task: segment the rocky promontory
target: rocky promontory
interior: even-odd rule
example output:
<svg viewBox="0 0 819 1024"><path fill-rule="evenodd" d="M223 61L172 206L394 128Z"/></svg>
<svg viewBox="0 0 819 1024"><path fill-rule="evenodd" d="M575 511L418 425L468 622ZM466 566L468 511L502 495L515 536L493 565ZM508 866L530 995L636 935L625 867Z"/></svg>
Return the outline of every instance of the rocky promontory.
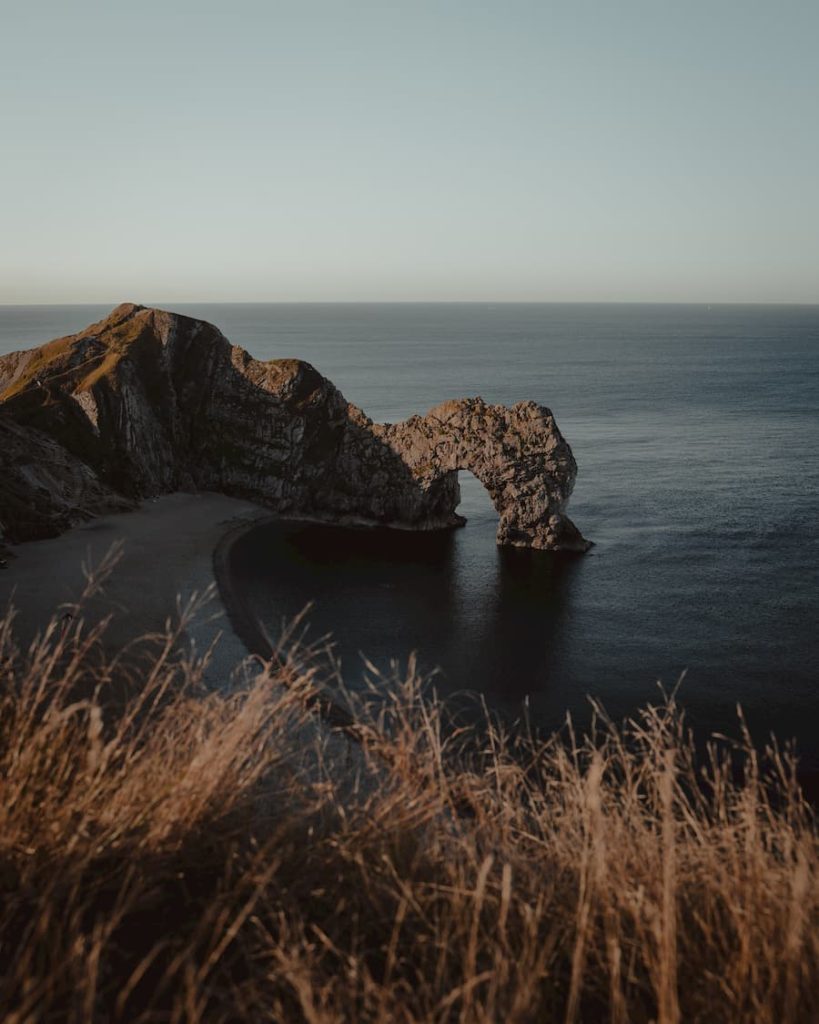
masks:
<svg viewBox="0 0 819 1024"><path fill-rule="evenodd" d="M210 490L253 500L282 515L350 524L367 524L421 530L460 525L457 470L469 470L484 484L499 514L498 543L542 549L584 551L589 545L564 513L576 476L576 463L549 410L530 401L505 408L474 398L448 402L398 424L375 424L310 364L293 358L258 362L205 321L126 303L97 324L34 349L0 357L0 538L18 541L53 535L96 513L131 507L146 497L179 490Z"/></svg>

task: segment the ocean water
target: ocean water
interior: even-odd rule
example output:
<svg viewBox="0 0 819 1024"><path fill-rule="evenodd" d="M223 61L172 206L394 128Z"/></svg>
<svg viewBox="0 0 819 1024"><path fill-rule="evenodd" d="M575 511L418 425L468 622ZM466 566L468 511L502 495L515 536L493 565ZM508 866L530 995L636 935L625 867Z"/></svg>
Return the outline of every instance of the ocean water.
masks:
<svg viewBox="0 0 819 1024"><path fill-rule="evenodd" d="M807 771L819 771L819 307L620 305L198 305L173 308L206 318L258 358L297 356L311 361L374 419L395 421L449 398L477 395L506 404L528 397L552 408L580 468L569 514L596 547L579 559L495 547L495 513L478 481L462 473L464 529L445 534L413 535L286 524L256 528L236 545L231 571L250 608L273 635L310 601L310 637L332 633L347 685L360 685L364 655L382 669L414 652L441 694L478 693L499 714L514 720L526 705L530 719L546 728L559 726L568 711L582 723L593 696L617 719L676 685L690 721L700 733L736 730L736 706L741 703L755 738L795 736ZM83 326L108 311L101 307L0 307L0 352L27 346Z"/></svg>

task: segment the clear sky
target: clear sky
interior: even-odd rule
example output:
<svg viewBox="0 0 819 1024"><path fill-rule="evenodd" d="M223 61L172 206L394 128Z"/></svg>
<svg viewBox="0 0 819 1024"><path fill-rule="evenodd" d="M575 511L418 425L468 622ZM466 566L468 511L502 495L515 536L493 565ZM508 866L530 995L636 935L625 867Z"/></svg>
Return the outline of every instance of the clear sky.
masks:
<svg viewBox="0 0 819 1024"><path fill-rule="evenodd" d="M473 300L775 301L819 302L819 0L674 0L391 2L278 2L274 0L0 0L0 303L152 301Z"/></svg>

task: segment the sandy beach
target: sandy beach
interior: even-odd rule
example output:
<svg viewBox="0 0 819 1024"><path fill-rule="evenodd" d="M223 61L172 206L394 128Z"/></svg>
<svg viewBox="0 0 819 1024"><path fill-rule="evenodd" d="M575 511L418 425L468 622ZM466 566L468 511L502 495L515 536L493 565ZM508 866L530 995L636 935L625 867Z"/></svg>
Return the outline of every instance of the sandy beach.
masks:
<svg viewBox="0 0 819 1024"><path fill-rule="evenodd" d="M226 678L249 652L232 629L214 581L213 552L227 533L269 515L269 511L252 503L213 493L176 493L145 502L134 511L95 518L55 538L13 546L7 568L0 570L0 607L15 606L17 640L26 645L55 611L59 613L62 606L76 602L85 584L83 566L97 566L114 544L122 544L121 558L105 585L103 593L95 597L86 613L92 621L111 614L105 641L113 650L147 633L161 630L168 616L175 615L178 598L185 602L193 594L214 591L206 609L188 631L188 638L202 651L220 636L207 676L214 685Z"/></svg>
<svg viewBox="0 0 819 1024"><path fill-rule="evenodd" d="M232 590L227 566L232 540L253 523L270 517L270 511L256 504L210 492L173 494L146 501L135 511L98 517L51 539L13 546L7 569L0 569L0 610L12 604L16 615L15 632L19 645L27 645L55 612L59 615L78 600L85 586L84 566L98 566L113 545L122 544L122 555L101 592L86 606L85 616L90 623L110 614L104 645L114 654L131 641L162 630L168 617L175 617L179 603L210 590L210 600L184 634L200 653L215 645L204 677L211 687L225 686L251 651L265 652L264 635L244 606L241 596ZM352 720L329 700L313 705L316 712L299 728L304 751L303 767L321 776L332 769L349 796L358 791L365 764L359 747L346 736Z"/></svg>

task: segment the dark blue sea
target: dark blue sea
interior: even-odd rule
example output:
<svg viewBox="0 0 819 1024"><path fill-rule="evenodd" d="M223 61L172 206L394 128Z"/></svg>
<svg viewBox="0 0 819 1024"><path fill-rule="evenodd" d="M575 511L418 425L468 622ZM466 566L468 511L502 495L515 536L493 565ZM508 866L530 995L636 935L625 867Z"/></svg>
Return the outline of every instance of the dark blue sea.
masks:
<svg viewBox="0 0 819 1024"><path fill-rule="evenodd" d="M470 522L459 532L423 535L342 530L293 524L262 527L245 536L234 550L232 573L251 608L274 634L311 600L310 636L333 634L347 685L360 685L364 655L381 669L415 651L441 694L475 691L499 714L514 720L527 704L530 719L547 729L561 724L567 712L584 722L591 695L618 719L683 680L678 695L696 729L736 732L736 705L742 705L756 739L796 737L807 768L819 770L819 307L747 306L442 304L420 305L198 305L173 308L208 319L259 359L294 356L309 360L374 419L395 421L449 398L477 395L502 404L529 398L551 407L578 460L579 474L569 514L596 547L579 559L495 547L495 513L478 481L462 473L462 512ZM99 319L107 307L0 307L0 351L32 345Z"/></svg>

